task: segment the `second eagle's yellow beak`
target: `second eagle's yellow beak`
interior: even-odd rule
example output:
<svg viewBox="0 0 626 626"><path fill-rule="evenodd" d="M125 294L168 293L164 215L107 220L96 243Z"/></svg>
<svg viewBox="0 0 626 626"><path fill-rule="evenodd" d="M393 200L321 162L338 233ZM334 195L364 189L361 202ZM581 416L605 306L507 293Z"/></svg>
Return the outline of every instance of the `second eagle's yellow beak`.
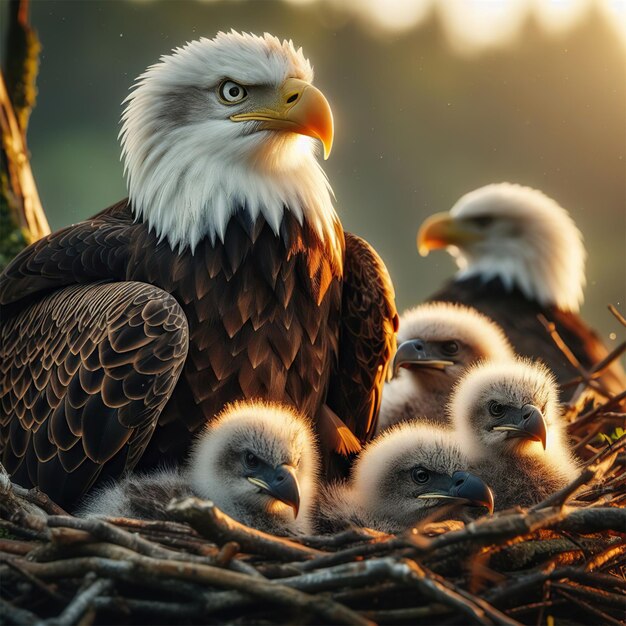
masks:
<svg viewBox="0 0 626 626"><path fill-rule="evenodd" d="M294 78L288 78L281 86L277 93L276 103L270 107L265 107L252 111L233 115L230 119L234 121L243 121L252 120L262 122L261 128L271 130L283 130L313 137L320 140L324 149L324 159L328 158L332 148L334 133L334 126L332 112L329 104L324 95L316 88L308 82Z"/></svg>
<svg viewBox="0 0 626 626"><path fill-rule="evenodd" d="M417 244L418 250L421 256L427 256L430 251L451 246L458 246L462 247L463 244L480 239L481 235L464 227L454 220L447 211L442 213L437 213L427 218L422 224L417 235Z"/></svg>

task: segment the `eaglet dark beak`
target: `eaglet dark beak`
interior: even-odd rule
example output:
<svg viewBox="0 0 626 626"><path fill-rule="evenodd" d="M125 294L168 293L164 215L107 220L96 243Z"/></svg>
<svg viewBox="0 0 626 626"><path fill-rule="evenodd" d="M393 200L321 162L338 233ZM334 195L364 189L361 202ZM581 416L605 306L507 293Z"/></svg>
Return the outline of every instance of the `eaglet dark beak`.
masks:
<svg viewBox="0 0 626 626"><path fill-rule="evenodd" d="M494 427L491 430L502 431L506 431L509 438L523 438L541 442L544 449L546 449L547 429L544 417L541 411L535 405L527 404L520 409L516 409L510 406L506 416L508 422Z"/></svg>
<svg viewBox="0 0 626 626"><path fill-rule="evenodd" d="M264 467L255 475L246 477L249 481L274 498L292 507L294 511L294 518L298 515L300 503L300 491L295 468L286 464L282 464L275 468Z"/></svg>
<svg viewBox="0 0 626 626"><path fill-rule="evenodd" d="M493 513L494 505L494 500L492 491L480 478L469 472L461 471L457 471L452 475L449 488L446 490L439 490L419 495L418 498L444 499L454 501L460 504L475 506L481 506L487 508L490 514Z"/></svg>
<svg viewBox="0 0 626 626"><path fill-rule="evenodd" d="M403 342L398 348L395 355L393 363L393 372L395 376L401 367L409 369L418 368L430 368L443 370L447 366L454 365L453 361L436 358L431 354L425 342L420 339L414 339Z"/></svg>

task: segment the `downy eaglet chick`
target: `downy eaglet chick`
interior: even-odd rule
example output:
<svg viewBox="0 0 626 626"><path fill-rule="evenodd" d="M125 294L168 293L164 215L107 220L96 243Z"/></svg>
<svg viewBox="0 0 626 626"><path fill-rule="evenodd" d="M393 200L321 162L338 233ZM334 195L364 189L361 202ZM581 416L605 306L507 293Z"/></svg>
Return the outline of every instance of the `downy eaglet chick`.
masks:
<svg viewBox="0 0 626 626"><path fill-rule="evenodd" d="M206 426L195 442L185 468L161 469L144 475L130 475L88 497L78 513L83 516L122 516L155 519L167 518L166 508L172 498L193 495L213 501L218 508L241 523L277 535L305 534L311 532L312 510L317 492L319 455L311 426L305 417L282 405L255 401L233 403Z"/></svg>
<svg viewBox="0 0 626 626"><path fill-rule="evenodd" d="M525 359L519 359L510 363L480 364L469 370L456 387L450 402L450 414L459 440L470 460L470 469L489 482L494 492L496 511L518 505L525 507L539 502L566 485L578 475L577 465L567 440L564 421L559 414L558 393L555 378L548 368Z"/></svg>
<svg viewBox="0 0 626 626"><path fill-rule="evenodd" d="M320 499L319 530L323 532L333 532L351 525L366 527L388 533L399 533L412 527L422 520L439 518L450 512L447 505L478 506L493 510L493 497L489 488L479 477L467 471L469 463L452 433L427 424L402 424L392 428L371 442L362 452L353 466L351 478L346 482L333 484L323 489Z"/></svg>
<svg viewBox="0 0 626 626"><path fill-rule="evenodd" d="M455 304L439 302L420 305L404 312L400 320L398 335L398 348L393 363L394 377L384 388L378 426L379 433L397 423L419 419L444 424L449 422L446 409L453 386L468 367L479 361L500 361L514 358L514 352L500 327L486 316L471 308Z"/></svg>

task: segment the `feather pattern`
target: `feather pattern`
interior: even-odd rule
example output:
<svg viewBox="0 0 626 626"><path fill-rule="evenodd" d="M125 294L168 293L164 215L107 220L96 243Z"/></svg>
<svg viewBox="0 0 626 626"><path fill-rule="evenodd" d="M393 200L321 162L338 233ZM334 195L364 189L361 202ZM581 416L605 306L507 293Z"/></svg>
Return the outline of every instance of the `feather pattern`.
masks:
<svg viewBox="0 0 626 626"><path fill-rule="evenodd" d="M186 454L193 434L232 400L263 397L297 407L315 417L326 397L332 365L339 359L343 256L317 238L316 233L285 213L278 238L268 224L252 223L244 211L229 221L224 245L203 239L195 250L175 251L133 216L125 200L85 222L61 230L23 250L0 278L3 421L0 425L4 462L22 483L44 487L62 503L70 503L95 481L133 467L150 468L168 460L179 461ZM372 362L372 347L358 345L358 335L350 339L357 376L367 407L350 412L350 428L360 433L358 419L372 420L380 371L368 380L364 374ZM387 277L378 285L367 284L369 297L382 285L382 300L389 297ZM384 370L390 340L388 336L373 347L383 347L382 366ZM372 259L347 256L346 263L351 269ZM336 223L337 237L344 237L340 226ZM365 333L361 338L365 345L370 337Z"/></svg>

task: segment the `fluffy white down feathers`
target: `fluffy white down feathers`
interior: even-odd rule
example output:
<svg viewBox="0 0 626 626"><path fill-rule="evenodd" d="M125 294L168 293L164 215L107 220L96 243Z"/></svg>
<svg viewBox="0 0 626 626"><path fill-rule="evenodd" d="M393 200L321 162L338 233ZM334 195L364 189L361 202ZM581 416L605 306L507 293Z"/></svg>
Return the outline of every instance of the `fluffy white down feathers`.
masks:
<svg viewBox="0 0 626 626"><path fill-rule="evenodd" d="M378 433L397 423L414 419L424 419L441 423L447 423L446 408L453 385L463 374L467 367L479 361L500 361L513 359L514 352L500 327L484 315L472 308L457 304L435 302L420 305L405 311L400 318L398 334L398 345L413 339L420 339L426 342L436 342L455 341L462 344L462 350L454 359L454 364L441 370L418 368L414 370L400 370L394 378L384 386L378 426Z"/></svg>
<svg viewBox="0 0 626 626"><path fill-rule="evenodd" d="M319 477L319 457L313 432L308 420L291 409L280 405L257 401L231 404L199 434L186 466L181 468L163 469L143 475L130 475L89 495L77 513L83 516L136 516L150 518L166 517L166 506L172 498L194 495L211 501L228 515L245 524L275 534L296 534L311 533L313 526L313 513ZM293 468L299 490L300 504L298 513L295 517L292 507L270 496L247 478L243 459L247 452L251 452L271 469L285 464Z"/></svg>

